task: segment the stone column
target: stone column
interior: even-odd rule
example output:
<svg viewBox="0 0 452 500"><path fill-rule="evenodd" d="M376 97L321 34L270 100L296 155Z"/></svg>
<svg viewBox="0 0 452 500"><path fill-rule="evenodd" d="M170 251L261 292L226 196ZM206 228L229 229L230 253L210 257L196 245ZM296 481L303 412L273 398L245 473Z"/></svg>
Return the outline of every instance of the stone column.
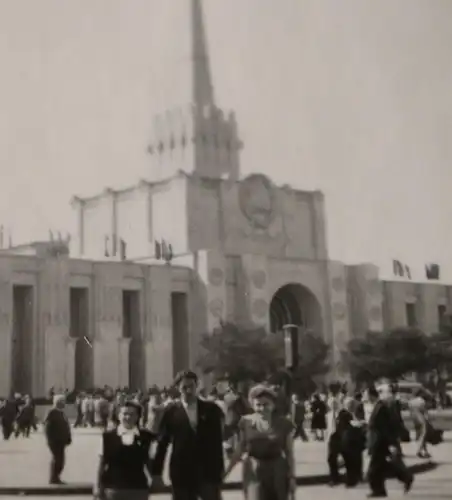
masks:
<svg viewBox="0 0 452 500"><path fill-rule="evenodd" d="M101 339L97 338L94 340L93 347L94 369L94 383L95 387L101 387L105 385L109 385L115 387L119 384L120 379L119 375L121 367L120 364L120 339L108 336Z"/></svg>
<svg viewBox="0 0 452 500"><path fill-rule="evenodd" d="M66 353L65 360L65 387L72 389L75 387L75 356L76 346L79 339L73 337L67 336L65 339L65 355Z"/></svg>
<svg viewBox="0 0 452 500"><path fill-rule="evenodd" d="M47 393L53 387L57 390L63 390L67 388L72 389L74 382L74 373L68 376L69 371L74 369L75 345L70 337L65 334L65 330L58 326L53 325L49 325L46 330L45 335L45 360L44 364L45 376L45 388ZM72 382L72 385L66 385L67 382Z"/></svg>
<svg viewBox="0 0 452 500"><path fill-rule="evenodd" d="M101 387L105 384L115 386L119 381L119 365L118 342L122 337L122 267L115 263L103 263L94 267L94 302L95 306L94 317L93 368L93 379L95 387Z"/></svg>
<svg viewBox="0 0 452 500"><path fill-rule="evenodd" d="M129 374L129 354L131 338L126 338L122 337L118 339L118 387L126 387L130 385Z"/></svg>
<svg viewBox="0 0 452 500"><path fill-rule="evenodd" d="M334 377L342 376L346 375L341 370L341 355L351 337L350 333L350 329L347 288L347 274L345 265L339 262L329 261L328 266L329 288L328 292L330 297L331 305L331 319L332 339L324 338L331 346L330 354L331 364L331 370Z"/></svg>
<svg viewBox="0 0 452 500"><path fill-rule="evenodd" d="M12 288L9 274L10 270L6 264L8 264L7 259L2 258L0 262L0 394L3 396L8 396L11 389L12 357L12 316L13 312L12 293Z"/></svg>
<svg viewBox="0 0 452 500"><path fill-rule="evenodd" d="M35 343L35 351L36 367L34 375L35 383L34 394L46 394L51 387L73 390L74 386L75 370L74 366L75 358L75 345L72 351L67 346L69 335L69 323L70 319L69 304L69 286L70 276L69 263L67 259L50 259L45 262L38 285L39 301L37 302L39 306L38 317L42 329L39 336L40 341ZM67 377L68 369L72 370L71 375ZM71 368L66 365L70 362ZM68 359L71 353L72 358Z"/></svg>
<svg viewBox="0 0 452 500"><path fill-rule="evenodd" d="M147 284L147 298L148 302L147 313L149 314L147 325L148 330L144 348L145 350L146 382L148 386L155 384L161 386L170 384L173 379L173 344L171 307L172 271L171 267L167 265L151 267L149 271L149 278Z"/></svg>

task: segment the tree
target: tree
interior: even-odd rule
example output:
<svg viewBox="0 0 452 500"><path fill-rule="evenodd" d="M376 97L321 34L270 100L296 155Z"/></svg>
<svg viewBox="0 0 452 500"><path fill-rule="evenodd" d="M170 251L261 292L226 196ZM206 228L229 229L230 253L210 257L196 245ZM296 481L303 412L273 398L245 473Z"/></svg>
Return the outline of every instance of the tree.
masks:
<svg viewBox="0 0 452 500"><path fill-rule="evenodd" d="M435 386L441 385L441 382L449 377L449 375L452 371L452 336L450 332L446 331L442 331L428 336L427 355L427 364L428 370L434 381Z"/></svg>
<svg viewBox="0 0 452 500"><path fill-rule="evenodd" d="M343 363L357 383L367 383L374 382L380 378L388 378L392 380L396 380L410 373L424 373L430 369L429 354L429 337L419 330L410 328L399 328L387 333L383 332L369 332L362 338L353 339L348 343L347 348L343 353Z"/></svg>
<svg viewBox="0 0 452 500"><path fill-rule="evenodd" d="M346 348L342 354L342 364L350 373L353 380L358 383L371 383L383 375L386 369L386 363L382 351L382 334L375 332L367 332L364 337L351 339L348 343Z"/></svg>
<svg viewBox="0 0 452 500"><path fill-rule="evenodd" d="M227 377L233 383L249 380L261 381L284 366L284 348L283 337L276 335L270 335L262 328L253 328L243 329L227 322L218 328L213 333L203 335L200 342L202 353L198 360L198 366L207 374L212 374L217 378Z"/></svg>

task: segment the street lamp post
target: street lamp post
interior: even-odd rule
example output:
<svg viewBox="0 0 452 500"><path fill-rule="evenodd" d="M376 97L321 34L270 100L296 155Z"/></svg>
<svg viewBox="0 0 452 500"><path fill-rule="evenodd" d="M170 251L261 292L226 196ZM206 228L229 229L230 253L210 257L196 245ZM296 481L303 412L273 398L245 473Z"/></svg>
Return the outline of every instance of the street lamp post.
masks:
<svg viewBox="0 0 452 500"><path fill-rule="evenodd" d="M285 356L285 366L287 375L286 384L286 393L288 397L291 394L292 390L293 374L297 366L298 362L298 351L297 353L298 343L294 341L293 335L294 331L298 333L298 326L293 324L287 324L282 327L284 336Z"/></svg>
<svg viewBox="0 0 452 500"><path fill-rule="evenodd" d="M285 365L287 369L291 369L295 368L298 360L298 352L296 352L296 343L293 338L293 331L298 330L298 326L293 324L285 324L282 328L284 334L285 356Z"/></svg>

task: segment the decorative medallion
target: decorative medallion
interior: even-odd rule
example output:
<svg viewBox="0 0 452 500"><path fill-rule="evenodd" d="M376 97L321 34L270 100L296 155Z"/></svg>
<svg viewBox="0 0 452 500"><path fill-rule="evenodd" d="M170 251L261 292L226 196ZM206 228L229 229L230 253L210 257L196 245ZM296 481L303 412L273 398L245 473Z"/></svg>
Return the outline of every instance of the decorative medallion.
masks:
<svg viewBox="0 0 452 500"><path fill-rule="evenodd" d="M268 305L266 301L262 299L258 299L253 302L252 307L252 314L255 316L259 318L263 318L268 312Z"/></svg>
<svg viewBox="0 0 452 500"><path fill-rule="evenodd" d="M346 313L346 306L340 303L335 303L333 306L333 315L338 319L342 319L345 317Z"/></svg>
<svg viewBox="0 0 452 500"><path fill-rule="evenodd" d="M271 181L265 176L261 174L253 174L244 179L240 184L239 191L239 204L242 212L254 228L263 230L269 227L274 217L275 193Z"/></svg>
<svg viewBox="0 0 452 500"><path fill-rule="evenodd" d="M334 277L332 281L332 286L333 290L338 292L343 290L344 288L344 281L342 277Z"/></svg>
<svg viewBox="0 0 452 500"><path fill-rule="evenodd" d="M211 313L214 317L222 317L223 313L224 305L223 301L218 298L213 300L209 303L209 309Z"/></svg>
<svg viewBox="0 0 452 500"><path fill-rule="evenodd" d="M218 268L211 268L208 275L209 283L214 286L218 286L222 284L224 279L224 274L222 269Z"/></svg>
<svg viewBox="0 0 452 500"><path fill-rule="evenodd" d="M261 270L256 270L252 275L252 282L254 286L258 289L262 289L263 288L265 284L267 279L266 274L265 272Z"/></svg>

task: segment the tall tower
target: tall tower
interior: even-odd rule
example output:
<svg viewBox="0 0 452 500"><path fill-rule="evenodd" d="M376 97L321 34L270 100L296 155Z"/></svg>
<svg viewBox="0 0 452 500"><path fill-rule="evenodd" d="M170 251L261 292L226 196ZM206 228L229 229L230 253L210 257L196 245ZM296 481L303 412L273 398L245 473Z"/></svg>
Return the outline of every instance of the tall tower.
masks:
<svg viewBox="0 0 452 500"><path fill-rule="evenodd" d="M152 31L160 52L161 64L156 65L160 74L157 78L158 93L156 95L161 112L154 118L153 132L149 146L152 162L152 182L168 178L181 170L189 174L212 178L225 178L233 180L239 178L239 154L242 144L238 137L237 125L234 113L222 111L216 104L207 43L202 4L202 0L154 0L154 22L164 31Z"/></svg>

